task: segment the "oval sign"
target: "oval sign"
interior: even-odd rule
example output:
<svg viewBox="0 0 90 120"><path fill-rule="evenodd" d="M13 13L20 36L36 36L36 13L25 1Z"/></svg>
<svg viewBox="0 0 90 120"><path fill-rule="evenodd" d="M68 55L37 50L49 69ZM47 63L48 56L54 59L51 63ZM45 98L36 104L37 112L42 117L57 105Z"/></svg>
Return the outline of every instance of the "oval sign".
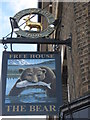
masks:
<svg viewBox="0 0 90 120"><path fill-rule="evenodd" d="M22 30L19 26L19 30L15 31L16 34L23 37L36 38L40 38L49 36L54 30L55 30L53 25L52 24L55 20L52 14L47 11L37 8L33 8L29 9L26 9L19 12L14 16L14 20L15 18L18 24L20 20L20 19L25 16L32 14L36 14L44 16L47 20L48 24L48 27L45 29L41 31L37 32L38 31L32 31L34 32L27 30Z"/></svg>

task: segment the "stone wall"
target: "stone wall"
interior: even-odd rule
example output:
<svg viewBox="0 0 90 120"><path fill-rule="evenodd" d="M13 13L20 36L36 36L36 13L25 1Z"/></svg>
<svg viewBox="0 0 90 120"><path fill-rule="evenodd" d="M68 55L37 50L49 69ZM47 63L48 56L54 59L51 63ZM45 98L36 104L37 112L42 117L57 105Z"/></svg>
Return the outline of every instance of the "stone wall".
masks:
<svg viewBox="0 0 90 120"><path fill-rule="evenodd" d="M69 92L70 100L71 100L75 99L86 94L88 94L89 90L89 68L90 64L89 51L89 38L88 36L90 35L89 28L90 25L89 20L90 16L89 15L89 11L88 9L90 5L90 3L63 3L62 21L61 25L62 24L64 24L64 28L61 29L60 37L63 39L65 39L70 35L68 34L72 33L72 48L71 50L68 46L67 49L67 57L68 75Z"/></svg>
<svg viewBox="0 0 90 120"><path fill-rule="evenodd" d="M89 55L90 51L89 45L90 41L88 37L90 34L90 25L89 20L90 18L89 13L90 15L89 11L90 3L76 3L74 4L75 18L76 26L77 42L77 46L78 44L77 48L79 57L79 61L81 74L81 91L82 95L88 94L89 91L88 86L90 81L88 80L90 80L89 75L90 63L90 59Z"/></svg>

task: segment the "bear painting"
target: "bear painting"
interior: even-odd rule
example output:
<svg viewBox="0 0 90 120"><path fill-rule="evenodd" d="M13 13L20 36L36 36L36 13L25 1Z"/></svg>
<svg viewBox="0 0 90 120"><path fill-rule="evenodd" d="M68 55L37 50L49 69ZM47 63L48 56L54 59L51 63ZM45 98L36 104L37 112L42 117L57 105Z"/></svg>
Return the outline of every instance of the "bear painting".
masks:
<svg viewBox="0 0 90 120"><path fill-rule="evenodd" d="M41 88L45 90L47 95L47 96L52 97L56 97L56 79L55 70L52 70L51 68L44 66L40 67L36 67L23 69L19 69L20 74L21 73L19 78L13 87L10 91L9 96L17 96L24 90L30 88Z"/></svg>

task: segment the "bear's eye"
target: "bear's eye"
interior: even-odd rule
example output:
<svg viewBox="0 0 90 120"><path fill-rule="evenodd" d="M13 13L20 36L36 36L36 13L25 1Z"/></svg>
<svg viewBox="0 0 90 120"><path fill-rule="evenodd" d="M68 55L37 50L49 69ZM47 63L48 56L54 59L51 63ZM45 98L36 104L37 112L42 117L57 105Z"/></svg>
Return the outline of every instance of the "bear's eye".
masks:
<svg viewBox="0 0 90 120"><path fill-rule="evenodd" d="M28 74L28 76L32 76L32 74Z"/></svg>

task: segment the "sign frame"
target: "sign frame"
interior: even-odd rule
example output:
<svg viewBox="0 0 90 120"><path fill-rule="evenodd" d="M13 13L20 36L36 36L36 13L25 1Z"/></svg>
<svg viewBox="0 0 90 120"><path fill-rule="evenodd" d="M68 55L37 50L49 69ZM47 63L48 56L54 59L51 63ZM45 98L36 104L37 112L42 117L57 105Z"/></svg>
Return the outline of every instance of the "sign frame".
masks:
<svg viewBox="0 0 90 120"><path fill-rule="evenodd" d="M2 114L3 116L10 115L8 116L13 115L58 115L59 107L60 106L62 105L62 89L61 74L60 75L61 71L61 57L60 52L31 52L10 52L4 51L3 53L2 70ZM56 102L55 101L53 102L50 98L51 102L49 103L50 102L46 102L42 103L44 102L39 103L41 102L31 103L19 103L21 102L17 103L11 103L5 102L6 98L6 93L7 87L6 89L7 81L7 77L8 65L9 67L8 63L8 59L9 60L13 59L11 60L20 59L18 60L23 59L27 60L28 59L32 60L37 59L35 60L40 59L40 60L45 59L53 59L55 60L55 64L56 80L56 98L55 96Z"/></svg>

